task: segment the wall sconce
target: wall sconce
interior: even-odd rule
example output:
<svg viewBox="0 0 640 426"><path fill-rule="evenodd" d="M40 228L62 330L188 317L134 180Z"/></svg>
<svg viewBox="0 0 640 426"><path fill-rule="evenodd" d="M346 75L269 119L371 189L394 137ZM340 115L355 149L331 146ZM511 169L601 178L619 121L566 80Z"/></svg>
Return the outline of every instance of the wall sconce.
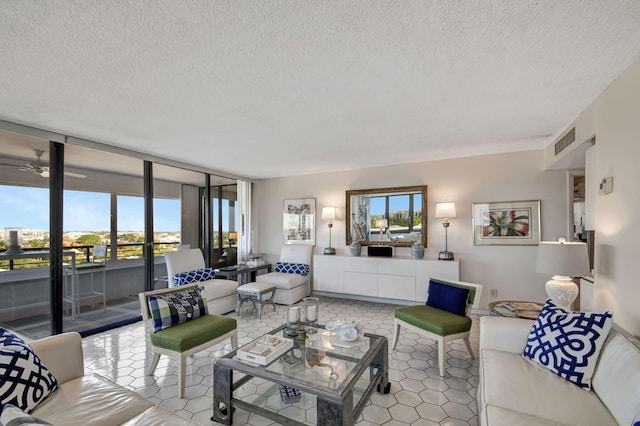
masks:
<svg viewBox="0 0 640 426"><path fill-rule="evenodd" d="M329 221L327 225L329 229L329 247L324 249L324 255L335 255L336 251L334 250L336 249L331 247L331 229L333 225L332 222L333 219L336 219L336 207L323 207L321 214L321 219Z"/></svg>
<svg viewBox="0 0 640 426"><path fill-rule="evenodd" d="M388 226L388 220L386 219L377 219L375 222L375 226L380 229L379 234L379 245L382 245L382 240L383 230L387 228Z"/></svg>
<svg viewBox="0 0 640 426"><path fill-rule="evenodd" d="M455 218L456 216L455 203L451 202L444 202L440 203L436 203L435 218L443 218L443 226L445 230L445 250L440 252L438 258L440 260L454 260L454 256L452 252L448 251L448 236L449 218Z"/></svg>

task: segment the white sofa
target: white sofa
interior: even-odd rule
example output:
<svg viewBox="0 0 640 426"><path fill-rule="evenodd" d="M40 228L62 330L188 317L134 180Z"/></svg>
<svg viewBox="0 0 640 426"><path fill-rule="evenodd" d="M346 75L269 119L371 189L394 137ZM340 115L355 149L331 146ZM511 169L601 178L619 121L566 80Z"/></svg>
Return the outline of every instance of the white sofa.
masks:
<svg viewBox="0 0 640 426"><path fill-rule="evenodd" d="M237 291L238 285L237 281L213 278L205 281L198 282L204 289L203 294L207 301L209 313L221 315L235 310L237 305ZM192 249L179 250L174 252L167 252L164 254L167 270L169 287L174 287L173 278L176 274L192 271L205 268L204 258L200 249L196 248Z"/></svg>
<svg viewBox="0 0 640 426"><path fill-rule="evenodd" d="M274 297L274 302L278 304L290 305L294 304L310 294L310 274L304 275L294 273L274 272L258 275L255 282L262 282L271 284L276 287L276 293ZM282 247L279 261L284 263L308 265L310 271L311 258L313 247L309 245L286 245Z"/></svg>
<svg viewBox="0 0 640 426"><path fill-rule="evenodd" d="M76 333L64 333L28 343L57 380L59 387L32 411L31 415L56 425L70 426L75 425L103 425L107 426L120 425L198 425L156 405L141 395L116 384L99 375L84 375L83 353L80 335Z"/></svg>
<svg viewBox="0 0 640 426"><path fill-rule="evenodd" d="M640 342L615 325L609 334L599 356L592 381L592 391L587 391L522 356L533 321L513 318L486 316L480 318L480 380L477 397L481 425L578 425L582 426L631 425L640 425Z"/></svg>

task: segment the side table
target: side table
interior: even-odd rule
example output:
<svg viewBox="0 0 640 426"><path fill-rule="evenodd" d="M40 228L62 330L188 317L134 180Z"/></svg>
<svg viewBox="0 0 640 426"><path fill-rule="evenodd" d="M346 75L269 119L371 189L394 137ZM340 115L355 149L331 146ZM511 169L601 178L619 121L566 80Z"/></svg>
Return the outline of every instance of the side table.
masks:
<svg viewBox="0 0 640 426"><path fill-rule="evenodd" d="M541 309L544 305L538 302L518 301L497 301L489 304L490 314L496 316L511 317L529 319L537 319Z"/></svg>
<svg viewBox="0 0 640 426"><path fill-rule="evenodd" d="M232 279L237 276L238 278L238 284L241 285L245 284L249 282L255 282L256 276L256 272L262 270L266 270L267 272L271 272L272 265L267 263L262 265L254 266L241 266L237 265L229 267L224 267L216 269L216 278L220 277L228 279Z"/></svg>

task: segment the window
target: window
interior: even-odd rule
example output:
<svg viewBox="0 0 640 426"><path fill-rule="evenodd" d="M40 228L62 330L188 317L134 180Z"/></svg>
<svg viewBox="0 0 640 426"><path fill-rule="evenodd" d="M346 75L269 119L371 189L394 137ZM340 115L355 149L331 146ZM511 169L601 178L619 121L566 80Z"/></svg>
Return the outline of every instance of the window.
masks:
<svg viewBox="0 0 640 426"><path fill-rule="evenodd" d="M414 232L420 232L422 228L422 213L421 209L422 201L422 194L403 194L401 195L388 195L371 197L370 202L371 213L370 216L370 228L373 234L381 232L375 225L377 219L388 219L388 231L392 234L404 234Z"/></svg>

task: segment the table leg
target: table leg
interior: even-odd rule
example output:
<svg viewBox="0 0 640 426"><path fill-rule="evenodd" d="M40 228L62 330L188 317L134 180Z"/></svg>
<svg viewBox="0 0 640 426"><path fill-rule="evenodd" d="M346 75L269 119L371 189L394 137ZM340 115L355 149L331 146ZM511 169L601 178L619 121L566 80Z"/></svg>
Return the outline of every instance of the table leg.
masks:
<svg viewBox="0 0 640 426"><path fill-rule="evenodd" d="M227 425L231 425L233 421L233 411L231 407L232 392L233 374L231 369L214 364L213 403L213 415L211 420Z"/></svg>
<svg viewBox="0 0 640 426"><path fill-rule="evenodd" d="M379 352L376 355L370 367L370 379L373 380L374 373L371 367L378 368L382 375L382 379L378 386L377 390L379 393L388 394L390 391L390 383L388 379L388 368L389 364L388 359L388 341L384 339L383 345Z"/></svg>
<svg viewBox="0 0 640 426"><path fill-rule="evenodd" d="M344 396L344 398L341 402L337 401L331 401L318 397L317 402L317 426L332 426L353 425L354 421L353 416L353 391L349 391Z"/></svg>

